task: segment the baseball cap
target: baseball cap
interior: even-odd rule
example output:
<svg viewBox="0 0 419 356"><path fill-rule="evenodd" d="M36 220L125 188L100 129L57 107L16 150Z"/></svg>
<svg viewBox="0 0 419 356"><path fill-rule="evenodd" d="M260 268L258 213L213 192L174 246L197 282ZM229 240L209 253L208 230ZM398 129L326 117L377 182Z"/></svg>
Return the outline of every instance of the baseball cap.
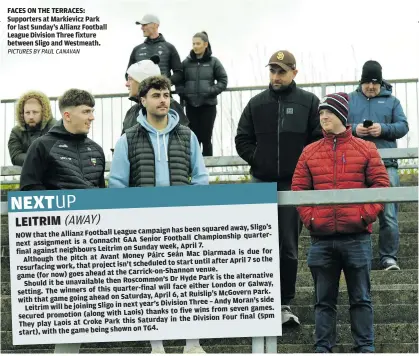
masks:
<svg viewBox="0 0 419 356"><path fill-rule="evenodd" d="M281 51L276 51L270 58L268 65L276 65L280 66L284 70L288 71L296 69L296 63L294 55L288 51L284 50L279 50Z"/></svg>
<svg viewBox="0 0 419 356"><path fill-rule="evenodd" d="M143 25L147 24L152 23L160 24L159 18L155 15L151 14L147 14L143 16L143 17L140 21L136 21L136 24L139 25Z"/></svg>

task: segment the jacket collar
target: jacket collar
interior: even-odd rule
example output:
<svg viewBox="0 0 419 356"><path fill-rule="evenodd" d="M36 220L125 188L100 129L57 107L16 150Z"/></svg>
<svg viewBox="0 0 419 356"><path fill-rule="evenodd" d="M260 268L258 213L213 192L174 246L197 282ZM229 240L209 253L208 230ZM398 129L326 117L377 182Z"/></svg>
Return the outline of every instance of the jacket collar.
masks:
<svg viewBox="0 0 419 356"><path fill-rule="evenodd" d="M323 134L325 142L333 144L335 138L337 139L337 143L340 144L345 143L352 139L353 135L352 134L352 129L350 125L346 125L346 129L343 133L337 134L327 133L322 129Z"/></svg>
<svg viewBox="0 0 419 356"><path fill-rule="evenodd" d="M271 96L278 100L280 97L289 95L291 92L295 90L296 86L296 84L294 80L293 80L289 86L284 90L279 91L272 88L271 84L269 84L269 92Z"/></svg>

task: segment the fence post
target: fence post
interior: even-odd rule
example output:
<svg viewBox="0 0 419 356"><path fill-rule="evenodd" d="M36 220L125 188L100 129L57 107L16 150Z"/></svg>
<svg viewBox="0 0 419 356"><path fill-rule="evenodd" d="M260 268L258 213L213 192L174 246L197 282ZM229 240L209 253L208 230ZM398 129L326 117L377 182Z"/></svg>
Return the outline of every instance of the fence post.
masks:
<svg viewBox="0 0 419 356"><path fill-rule="evenodd" d="M256 353L260 354L261 353L265 353L264 348L264 337L253 337L252 340L252 353Z"/></svg>
<svg viewBox="0 0 419 356"><path fill-rule="evenodd" d="M325 84L321 84L321 97L323 98L326 94L326 86Z"/></svg>
<svg viewBox="0 0 419 356"><path fill-rule="evenodd" d="M277 353L277 336L272 336L270 337L266 337L266 353Z"/></svg>

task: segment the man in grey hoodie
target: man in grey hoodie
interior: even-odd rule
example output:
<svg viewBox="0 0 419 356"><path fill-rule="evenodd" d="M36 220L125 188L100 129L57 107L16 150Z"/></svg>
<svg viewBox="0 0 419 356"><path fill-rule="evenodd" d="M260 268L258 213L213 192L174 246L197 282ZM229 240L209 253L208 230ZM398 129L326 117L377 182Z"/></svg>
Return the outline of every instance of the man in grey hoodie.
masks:
<svg viewBox="0 0 419 356"><path fill-rule="evenodd" d="M119 188L153 186L191 185L209 185L209 178L199 146L197 138L189 128L180 124L178 114L170 108L170 80L162 76L153 76L141 81L139 88L139 95L142 106L137 119L137 124L127 130L119 139L116 144L109 177L109 188ZM197 339L186 340L185 353L205 353ZM165 353L162 341L151 341L152 353Z"/></svg>

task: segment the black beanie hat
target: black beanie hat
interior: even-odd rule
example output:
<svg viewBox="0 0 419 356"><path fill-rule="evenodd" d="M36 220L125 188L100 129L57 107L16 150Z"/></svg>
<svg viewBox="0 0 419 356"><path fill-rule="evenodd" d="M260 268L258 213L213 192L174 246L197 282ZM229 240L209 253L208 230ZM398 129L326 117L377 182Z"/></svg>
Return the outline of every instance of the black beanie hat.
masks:
<svg viewBox="0 0 419 356"><path fill-rule="evenodd" d="M382 68L380 64L376 61L372 60L369 60L363 65L361 78L360 83L362 83L360 84L373 82L374 83L382 83Z"/></svg>

